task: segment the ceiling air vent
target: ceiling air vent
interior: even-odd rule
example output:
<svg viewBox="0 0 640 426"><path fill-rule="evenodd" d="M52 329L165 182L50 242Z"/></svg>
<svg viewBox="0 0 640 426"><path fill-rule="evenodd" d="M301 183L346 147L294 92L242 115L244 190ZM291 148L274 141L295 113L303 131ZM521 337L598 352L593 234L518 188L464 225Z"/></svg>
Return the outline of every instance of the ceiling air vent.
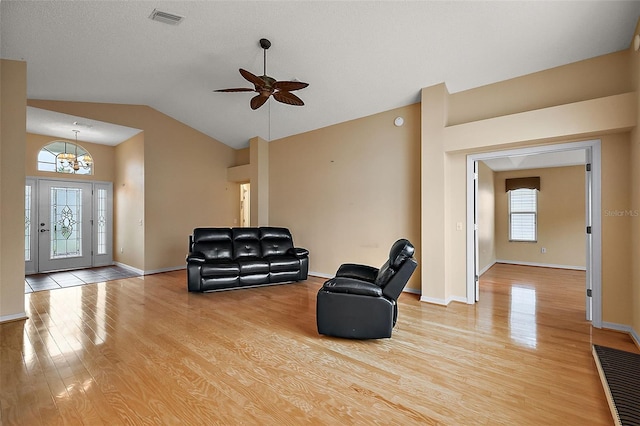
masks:
<svg viewBox="0 0 640 426"><path fill-rule="evenodd" d="M184 17L165 12L155 9L154 9L149 18L153 20L172 25L178 25L184 18Z"/></svg>

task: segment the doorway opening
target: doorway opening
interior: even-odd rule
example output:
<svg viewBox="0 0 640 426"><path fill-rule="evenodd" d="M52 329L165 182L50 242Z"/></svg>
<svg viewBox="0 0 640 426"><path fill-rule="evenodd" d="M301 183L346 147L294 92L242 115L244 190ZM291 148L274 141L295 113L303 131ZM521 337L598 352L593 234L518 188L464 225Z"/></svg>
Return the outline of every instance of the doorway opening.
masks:
<svg viewBox="0 0 640 426"><path fill-rule="evenodd" d="M250 183L241 183L240 186L240 227L249 227L251 222L250 203Z"/></svg>
<svg viewBox="0 0 640 426"><path fill-rule="evenodd" d="M601 298L601 195L601 165L600 140L534 147L468 155L467 160L467 291L467 303L472 304L478 300L479 296L478 225L478 186L477 163L481 161L500 159L514 159L518 160L528 156L544 155L561 156L572 151L584 151L585 157L585 240L586 244L585 265L586 274L585 297L586 319L592 322L593 326L598 328L602 325Z"/></svg>
<svg viewBox="0 0 640 426"><path fill-rule="evenodd" d="M50 179L27 178L25 185L25 274L31 274L111 265L113 261L112 247L113 235L113 199L112 182L71 181Z"/></svg>

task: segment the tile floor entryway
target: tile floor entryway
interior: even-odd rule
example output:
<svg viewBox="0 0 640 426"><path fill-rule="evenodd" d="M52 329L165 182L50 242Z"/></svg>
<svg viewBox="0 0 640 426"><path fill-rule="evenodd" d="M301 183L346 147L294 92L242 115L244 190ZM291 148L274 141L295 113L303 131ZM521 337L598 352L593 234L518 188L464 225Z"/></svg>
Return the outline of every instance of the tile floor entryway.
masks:
<svg viewBox="0 0 640 426"><path fill-rule="evenodd" d="M46 274L39 274L29 275L25 277L25 293L30 293L45 290L50 290L114 280L140 276L140 274L125 268L118 266L107 266L87 269L74 270L70 271L54 272Z"/></svg>

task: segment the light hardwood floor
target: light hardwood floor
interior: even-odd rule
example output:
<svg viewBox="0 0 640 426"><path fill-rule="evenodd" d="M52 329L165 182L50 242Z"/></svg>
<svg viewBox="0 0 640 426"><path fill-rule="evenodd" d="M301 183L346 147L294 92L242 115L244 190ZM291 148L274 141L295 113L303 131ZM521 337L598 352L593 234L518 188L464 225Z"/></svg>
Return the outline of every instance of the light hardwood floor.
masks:
<svg viewBox="0 0 640 426"><path fill-rule="evenodd" d="M187 293L184 270L97 284L27 294L29 320L0 324L0 404L2 425L101 424L238 424L283 425L314 424L581 425L612 425L612 419L591 353L592 342L637 352L632 340L625 334L592 328L584 319L584 272L496 264L481 280L481 301L475 305L452 303L448 308L419 302L418 296L404 293L399 300L400 315L391 340L356 341L318 336L315 325L315 296L323 280L316 277L301 283L205 294Z"/></svg>

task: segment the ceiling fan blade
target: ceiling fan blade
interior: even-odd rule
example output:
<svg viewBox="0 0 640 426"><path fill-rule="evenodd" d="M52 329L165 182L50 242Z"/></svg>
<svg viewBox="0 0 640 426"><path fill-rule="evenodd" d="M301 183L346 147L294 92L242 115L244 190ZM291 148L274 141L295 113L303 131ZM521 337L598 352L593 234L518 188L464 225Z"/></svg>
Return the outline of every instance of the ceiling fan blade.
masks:
<svg viewBox="0 0 640 426"><path fill-rule="evenodd" d="M254 92L255 90L256 89L246 88L232 88L228 89L223 89L213 90L216 92Z"/></svg>
<svg viewBox="0 0 640 426"><path fill-rule="evenodd" d="M293 94L286 91L278 91L273 94L273 96L276 100L282 103L297 106L303 106L304 102L300 98Z"/></svg>
<svg viewBox="0 0 640 426"><path fill-rule="evenodd" d="M277 90L287 91L288 92L296 90L304 89L304 88L308 87L308 83L299 82L295 81L278 81L273 84L273 88Z"/></svg>
<svg viewBox="0 0 640 426"><path fill-rule="evenodd" d="M264 96L263 94L259 94L251 99L250 104L251 108L254 110L258 109L260 107L268 100L269 96Z"/></svg>
<svg viewBox="0 0 640 426"><path fill-rule="evenodd" d="M243 69L239 69L240 74L248 81L255 85L256 87L257 88L262 87L266 84L262 78L255 75Z"/></svg>

